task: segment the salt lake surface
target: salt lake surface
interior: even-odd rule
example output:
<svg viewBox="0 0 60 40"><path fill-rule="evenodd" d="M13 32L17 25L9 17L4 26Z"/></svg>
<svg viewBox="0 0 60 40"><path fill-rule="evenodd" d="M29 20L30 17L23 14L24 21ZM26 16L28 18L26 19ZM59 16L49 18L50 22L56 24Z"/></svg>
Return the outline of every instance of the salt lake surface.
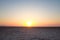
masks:
<svg viewBox="0 0 60 40"><path fill-rule="evenodd" d="M32 28L24 27L0 27L0 40L60 40L60 28L58 27L34 27L36 28L32 27L34 28L30 27Z"/></svg>

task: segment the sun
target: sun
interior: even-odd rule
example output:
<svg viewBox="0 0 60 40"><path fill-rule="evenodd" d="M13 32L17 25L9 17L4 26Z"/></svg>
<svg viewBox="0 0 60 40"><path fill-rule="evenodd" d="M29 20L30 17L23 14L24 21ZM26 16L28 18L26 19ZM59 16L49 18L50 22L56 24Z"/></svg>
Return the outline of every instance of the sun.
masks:
<svg viewBox="0 0 60 40"><path fill-rule="evenodd" d="M35 25L35 21L31 20L27 20L23 21L23 26L26 27L33 27Z"/></svg>
<svg viewBox="0 0 60 40"><path fill-rule="evenodd" d="M32 26L32 21L27 21L26 24L28 26Z"/></svg>

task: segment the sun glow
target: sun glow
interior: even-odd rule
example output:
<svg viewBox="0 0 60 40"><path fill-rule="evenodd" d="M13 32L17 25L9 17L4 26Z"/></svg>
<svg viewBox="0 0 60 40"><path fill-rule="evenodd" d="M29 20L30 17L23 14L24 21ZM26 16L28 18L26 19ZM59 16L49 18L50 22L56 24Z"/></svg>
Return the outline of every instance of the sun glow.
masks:
<svg viewBox="0 0 60 40"><path fill-rule="evenodd" d="M29 21L25 24L28 26L32 26L32 22L30 21Z"/></svg>
<svg viewBox="0 0 60 40"><path fill-rule="evenodd" d="M31 19L32 20L27 20L23 21L22 25L23 23L23 26L27 27L31 27L35 26L36 22Z"/></svg>

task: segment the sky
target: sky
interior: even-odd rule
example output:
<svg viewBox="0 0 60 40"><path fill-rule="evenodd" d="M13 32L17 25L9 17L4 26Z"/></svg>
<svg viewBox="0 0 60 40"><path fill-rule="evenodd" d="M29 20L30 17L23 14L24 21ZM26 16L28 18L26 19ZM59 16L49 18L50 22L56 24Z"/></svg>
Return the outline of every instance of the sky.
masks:
<svg viewBox="0 0 60 40"><path fill-rule="evenodd" d="M59 22L60 18L60 0L0 0L0 26L25 26L23 25L27 23L25 22L31 21L32 22L32 26L60 26L60 20Z"/></svg>

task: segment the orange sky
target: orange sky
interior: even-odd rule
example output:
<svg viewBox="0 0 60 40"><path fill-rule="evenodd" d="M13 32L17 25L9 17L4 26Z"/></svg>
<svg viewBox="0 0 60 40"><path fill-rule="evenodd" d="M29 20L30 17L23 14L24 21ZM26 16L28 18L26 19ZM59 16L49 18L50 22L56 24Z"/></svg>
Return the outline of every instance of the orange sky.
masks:
<svg viewBox="0 0 60 40"><path fill-rule="evenodd" d="M24 20L15 20L15 21L12 19L8 19L8 21L5 17L5 19L2 19L0 23L0 25L11 26L27 26L27 24L25 24L29 21L28 20L22 21ZM57 22L53 21L55 22L50 21L52 20L48 21L37 22L36 23L33 19L31 27L32 26L59 26L60 24L60 22ZM12 20L14 21L11 21Z"/></svg>

